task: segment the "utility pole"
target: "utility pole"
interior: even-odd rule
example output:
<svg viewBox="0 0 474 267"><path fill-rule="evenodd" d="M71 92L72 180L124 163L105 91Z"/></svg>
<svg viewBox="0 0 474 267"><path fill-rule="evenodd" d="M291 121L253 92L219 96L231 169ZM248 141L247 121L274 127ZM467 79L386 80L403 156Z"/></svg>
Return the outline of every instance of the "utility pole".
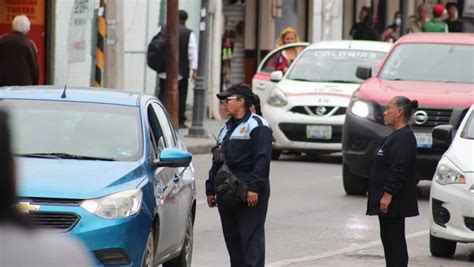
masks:
<svg viewBox="0 0 474 267"><path fill-rule="evenodd" d="M400 4L399 9L401 13L401 19L402 23L401 24L400 35L402 36L408 33L408 0L400 0Z"/></svg>
<svg viewBox="0 0 474 267"><path fill-rule="evenodd" d="M179 53L179 40L178 31L179 27L178 12L178 0L167 0L167 14L166 37L166 75L165 106L171 117L173 124L177 129L179 125L178 110L178 73L179 69L178 65Z"/></svg>
<svg viewBox="0 0 474 267"><path fill-rule="evenodd" d="M206 129L203 126L203 122L206 108L205 103L206 81L209 81L206 77L208 72L208 56L209 30L209 0L202 0L200 29L199 42L199 55L197 75L195 83L194 93L193 116L192 125L188 133L190 137L207 137Z"/></svg>
<svg viewBox="0 0 474 267"><path fill-rule="evenodd" d="M106 25L107 27L105 57L105 67L103 80L105 87L117 89L123 88L123 76L124 48L123 13L124 0L114 0L109 2L108 0Z"/></svg>

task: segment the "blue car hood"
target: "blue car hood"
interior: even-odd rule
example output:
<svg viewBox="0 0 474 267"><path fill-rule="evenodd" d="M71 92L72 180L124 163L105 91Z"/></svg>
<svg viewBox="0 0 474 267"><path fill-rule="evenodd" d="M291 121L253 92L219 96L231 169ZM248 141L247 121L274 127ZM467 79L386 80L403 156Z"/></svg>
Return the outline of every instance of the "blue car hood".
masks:
<svg viewBox="0 0 474 267"><path fill-rule="evenodd" d="M59 159L17 158L18 176L18 192L21 197L56 198L73 199L88 199L100 197L121 191L136 188L146 178L144 168L140 162L118 162Z"/></svg>

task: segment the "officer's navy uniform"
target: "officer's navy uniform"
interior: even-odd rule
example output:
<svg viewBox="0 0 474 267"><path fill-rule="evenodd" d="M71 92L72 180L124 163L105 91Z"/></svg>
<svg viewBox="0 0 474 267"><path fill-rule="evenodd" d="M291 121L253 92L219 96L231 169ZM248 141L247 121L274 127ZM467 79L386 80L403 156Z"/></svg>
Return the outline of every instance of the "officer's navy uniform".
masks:
<svg viewBox="0 0 474 267"><path fill-rule="evenodd" d="M387 266L407 266L408 262L408 255L405 237L405 217L410 217L419 215L417 201L415 165L417 146L416 140L413 132L409 126L407 126L393 132L385 138L382 144L376 151L376 155L371 174L369 178L369 189L367 209L367 215L378 215L380 224L381 237L384 248ZM385 215L380 212L380 200L385 192L392 194L392 200Z"/></svg>
<svg viewBox="0 0 474 267"><path fill-rule="evenodd" d="M254 207L249 207L246 202L236 209L226 209L218 207L220 215L224 236L232 267L250 266L255 267L265 266L265 239L264 226L270 193L269 176L269 170L271 158L272 140L272 132L267 121L258 115L248 112L241 120L229 119L219 133L218 141L223 144L225 162L234 174L248 185L249 191L258 193L258 204ZM214 161L209 173L209 178L206 182L206 195L215 195L214 178L222 164Z"/></svg>

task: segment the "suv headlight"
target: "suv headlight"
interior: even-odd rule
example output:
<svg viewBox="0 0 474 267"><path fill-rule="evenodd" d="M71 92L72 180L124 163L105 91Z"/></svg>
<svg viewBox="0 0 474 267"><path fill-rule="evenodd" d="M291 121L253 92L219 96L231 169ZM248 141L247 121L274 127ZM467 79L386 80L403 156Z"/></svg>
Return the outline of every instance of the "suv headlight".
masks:
<svg viewBox="0 0 474 267"><path fill-rule="evenodd" d="M288 103L286 95L280 89L276 88L274 89L273 89L270 95L267 100L267 103L272 106L278 107L282 107L286 105Z"/></svg>
<svg viewBox="0 0 474 267"><path fill-rule="evenodd" d="M374 102L368 101L363 100L356 97L353 97L348 107L348 110L358 117L369 119L375 121L379 121L376 117L376 113L375 104ZM378 117L382 116L379 120L381 119L383 122L383 114L377 114L380 116L377 116Z"/></svg>
<svg viewBox="0 0 474 267"><path fill-rule="evenodd" d="M465 180L465 176L447 157L443 157L440 161L436 170L435 177L435 181L440 184L442 185L455 184L464 184L466 179Z"/></svg>
<svg viewBox="0 0 474 267"><path fill-rule="evenodd" d="M360 100L356 100L353 104L351 109L352 113L353 113L358 116L363 118L367 118L370 114L370 108L368 103Z"/></svg>
<svg viewBox="0 0 474 267"><path fill-rule="evenodd" d="M122 218L134 215L140 210L142 199L142 191L139 189L135 189L124 191L100 198L96 199L86 200L82 202L81 207L91 213L103 218L108 219Z"/></svg>

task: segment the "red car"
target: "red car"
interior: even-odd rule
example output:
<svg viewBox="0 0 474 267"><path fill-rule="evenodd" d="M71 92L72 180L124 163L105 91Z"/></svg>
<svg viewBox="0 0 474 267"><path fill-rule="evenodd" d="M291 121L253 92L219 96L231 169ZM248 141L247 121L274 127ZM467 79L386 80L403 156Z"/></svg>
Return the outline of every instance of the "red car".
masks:
<svg viewBox="0 0 474 267"><path fill-rule="evenodd" d="M418 179L431 180L439 160L443 152L432 146L431 132L434 126L445 124L451 124L456 130L474 100L474 34L434 33L407 34L396 42L380 66L373 75L370 68L358 67L356 76L366 80L354 93L347 111L343 132L343 185L347 194L362 195L366 193L369 173L374 157L376 149L384 137L392 131L383 124L383 113L389 100L396 96L405 96L411 99L418 99L419 107L414 115L412 128L417 139L418 148L417 161L417 173Z"/></svg>

